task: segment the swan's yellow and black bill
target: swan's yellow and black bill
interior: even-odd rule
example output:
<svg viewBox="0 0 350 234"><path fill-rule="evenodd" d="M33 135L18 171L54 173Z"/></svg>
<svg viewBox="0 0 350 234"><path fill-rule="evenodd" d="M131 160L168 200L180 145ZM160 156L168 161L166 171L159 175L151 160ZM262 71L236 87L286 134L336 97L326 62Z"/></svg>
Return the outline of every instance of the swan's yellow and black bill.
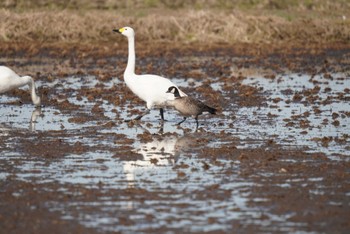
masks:
<svg viewBox="0 0 350 234"><path fill-rule="evenodd" d="M114 32L121 33L126 29L123 28L119 28L121 29L113 29Z"/></svg>

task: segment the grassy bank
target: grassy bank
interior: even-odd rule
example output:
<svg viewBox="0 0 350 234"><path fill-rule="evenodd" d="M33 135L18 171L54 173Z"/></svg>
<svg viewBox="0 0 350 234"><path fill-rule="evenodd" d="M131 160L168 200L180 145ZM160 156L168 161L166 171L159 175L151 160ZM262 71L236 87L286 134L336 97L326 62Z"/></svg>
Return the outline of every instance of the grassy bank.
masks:
<svg viewBox="0 0 350 234"><path fill-rule="evenodd" d="M119 42L124 38L114 36L112 28L128 25L136 29L138 40L150 42L158 42L187 44L191 43L212 44L229 44L238 42L257 43L323 43L342 42L348 43L350 39L350 3L344 0L332 1L319 1L297 0L281 1L274 0L228 1L224 0L186 1L155 0L131 1L124 0L120 1L89 1L85 0L65 1L34 1L8 0L1 3L0 18L0 42L26 42L53 43L57 42L78 43Z"/></svg>
<svg viewBox="0 0 350 234"><path fill-rule="evenodd" d="M116 0L118 1L110 0L33 0L6 0L0 2L0 8L14 9L20 11L26 11L29 9L46 9L64 10L62 9L84 10L101 9L99 10L123 9L142 10L149 9L194 9L198 10L203 9L238 9L281 10L311 10L331 12L334 11L335 14L345 12L349 9L350 5L349 0Z"/></svg>

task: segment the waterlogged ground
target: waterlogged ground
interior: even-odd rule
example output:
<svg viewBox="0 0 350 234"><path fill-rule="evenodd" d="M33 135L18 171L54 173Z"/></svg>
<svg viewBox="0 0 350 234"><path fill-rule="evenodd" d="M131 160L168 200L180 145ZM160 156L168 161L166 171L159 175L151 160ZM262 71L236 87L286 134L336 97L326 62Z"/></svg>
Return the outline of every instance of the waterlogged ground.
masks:
<svg viewBox="0 0 350 234"><path fill-rule="evenodd" d="M155 109L139 123L124 121L137 115L145 106L123 84L122 74L126 61L125 50L107 59L87 58L85 63L73 60L43 59L39 56L26 60L12 56L1 58L1 63L17 66L21 69L41 70L37 82L44 106L35 110L25 89L0 96L0 198L0 231L8 233L30 232L35 233L107 233L111 232L134 233L226 232L309 233L345 233L350 230L350 104L349 50L325 50L316 55L306 54L288 55L289 52L247 56L243 54L214 49L195 54L170 52L165 56L161 54L141 55L138 59L138 71L167 75L187 93L219 109L220 113L216 116L200 115L200 128L195 132L195 121L189 118L180 128L175 124L183 118L170 108L166 110L164 123L159 122L159 112Z"/></svg>

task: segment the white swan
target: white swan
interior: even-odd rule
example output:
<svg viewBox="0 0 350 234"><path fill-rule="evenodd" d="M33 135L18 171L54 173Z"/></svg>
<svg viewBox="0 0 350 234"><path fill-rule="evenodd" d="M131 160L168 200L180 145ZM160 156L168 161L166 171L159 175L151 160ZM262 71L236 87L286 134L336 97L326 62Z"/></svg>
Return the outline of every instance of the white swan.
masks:
<svg viewBox="0 0 350 234"><path fill-rule="evenodd" d="M168 79L157 75L153 75L149 74L145 75L139 75L135 74L135 35L134 30L130 27L124 27L122 28L113 30L114 32L118 32L127 37L128 41L128 59L127 66L124 73L124 79L126 84L134 94L138 96L141 99L146 102L147 110L142 114L135 118L135 120L140 120L142 117L150 112L150 109L155 106L160 107L160 111L161 119L164 120L163 107L171 105L166 101L175 99L170 95L166 93L166 92L170 86L178 87ZM181 96L188 96L180 90L179 90Z"/></svg>
<svg viewBox="0 0 350 234"><path fill-rule="evenodd" d="M9 68L5 66L0 66L0 93L4 93L13 89L21 87L25 85L29 85L31 96L33 102L35 106L40 106L41 102L41 98L36 95L36 89L34 81L32 77L28 76L23 76L21 77L14 72L14 71Z"/></svg>

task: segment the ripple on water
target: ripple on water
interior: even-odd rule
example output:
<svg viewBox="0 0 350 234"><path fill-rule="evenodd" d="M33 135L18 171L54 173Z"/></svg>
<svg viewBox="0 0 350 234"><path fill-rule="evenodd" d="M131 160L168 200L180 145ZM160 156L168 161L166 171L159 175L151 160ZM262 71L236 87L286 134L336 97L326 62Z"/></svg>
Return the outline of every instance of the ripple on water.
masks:
<svg viewBox="0 0 350 234"><path fill-rule="evenodd" d="M144 230L148 228L159 228L165 225L190 231L230 230L232 220L243 220L247 224L258 224L266 227L266 231L276 230L289 232L307 224L289 221L293 213L278 216L264 211L265 219L261 219L262 211L247 205L251 186L257 186L256 182L244 181L238 173L225 174L225 170L239 171L240 161L233 162L217 157L215 165L211 163L209 171L204 165L210 160L198 157L199 152L205 153L206 147L217 148L233 142L239 148L243 149L260 147L271 139L282 147L306 149L307 152L320 152L326 154L330 159L349 160L348 157L338 157L334 155L347 155L349 147L348 138L341 145L333 140L325 147L319 144L323 137L342 138L350 132L349 118L340 117L345 113L350 113L350 107L346 101L337 97L349 85L349 78L339 79L344 74L334 74L332 80L319 76L288 74L272 80L257 76L244 80L243 84L261 88L267 97L266 105L255 107L239 107L231 105L220 116L214 117L201 116L200 120L205 126L198 137L193 133L194 121L191 119L183 124L183 128L179 128L174 124L182 118L173 110L167 110L168 121L161 126L158 122L158 111L152 111L150 115L146 116L142 124L131 127L126 123L116 121L117 115L113 110L117 109L122 119L128 118L128 112L105 101L99 103L107 119L100 121L94 119L82 122L68 121L73 116L53 106L44 106L39 114L33 105L7 105L18 98L10 98L5 95L0 96L1 136L10 136L4 139L6 148L0 157L0 164L6 163L10 160L18 160L13 166L17 180L45 183L57 182L62 185L59 191L73 196L72 191L66 188L66 184L77 184L92 188L98 188L105 191L109 189L142 189L159 194L162 200L146 200L142 203L123 197L105 195L100 197L95 201L57 203L53 202L46 205L53 211L61 212L64 219L78 220L81 224L107 231ZM29 156L18 150L13 142L18 142L18 136L10 132L25 132L29 130L43 137L55 139L57 135L52 132L59 131L65 132L60 135L62 141L72 144L78 142L92 149L80 154L67 152L64 156L48 162L45 158L35 158L35 154ZM91 114L91 109L97 102L83 97L78 100L74 92L81 89L94 87L98 81L92 76L86 77L72 77L38 85L57 88L57 92L64 92L66 87L72 88L73 94L68 97L68 102L83 106L73 114ZM276 185L282 188L290 188L295 183L322 183L322 178L315 177L303 182L294 177ZM115 214L119 212L127 212L133 210L133 220L139 225L122 225ZM227 193L223 199L212 200L198 196L211 186L218 192ZM300 101L293 101L294 94L314 89L317 85L321 89L312 95L317 96L316 101L307 102L307 96L302 96ZM204 144L197 141L200 137L210 134L218 136L222 131L230 136L225 138L213 137ZM194 87L200 86L202 82L195 80L175 79L181 88L191 82ZM219 92L224 84L215 78L210 87ZM148 216L155 213L160 216L157 224L145 221ZM134 160L123 157L126 149L135 154ZM316 187L311 192L315 194L323 194L323 187ZM338 114L339 126L332 124L334 117L333 112ZM11 174L7 172L0 172L0 180L4 180ZM300 121L308 120L309 124L304 128L300 128ZM107 87L112 87L119 80L103 83ZM77 219L74 210L78 207L83 212ZM150 140L143 140L141 134L148 134ZM104 127L107 122L118 123L110 127ZM263 175L268 178L273 175L267 173ZM208 222L208 220L220 220L220 222ZM119 141L124 137L130 141ZM93 211L85 207L94 207ZM222 89L222 96L227 94ZM232 112L237 117L232 119ZM256 202L264 201L257 198Z"/></svg>

